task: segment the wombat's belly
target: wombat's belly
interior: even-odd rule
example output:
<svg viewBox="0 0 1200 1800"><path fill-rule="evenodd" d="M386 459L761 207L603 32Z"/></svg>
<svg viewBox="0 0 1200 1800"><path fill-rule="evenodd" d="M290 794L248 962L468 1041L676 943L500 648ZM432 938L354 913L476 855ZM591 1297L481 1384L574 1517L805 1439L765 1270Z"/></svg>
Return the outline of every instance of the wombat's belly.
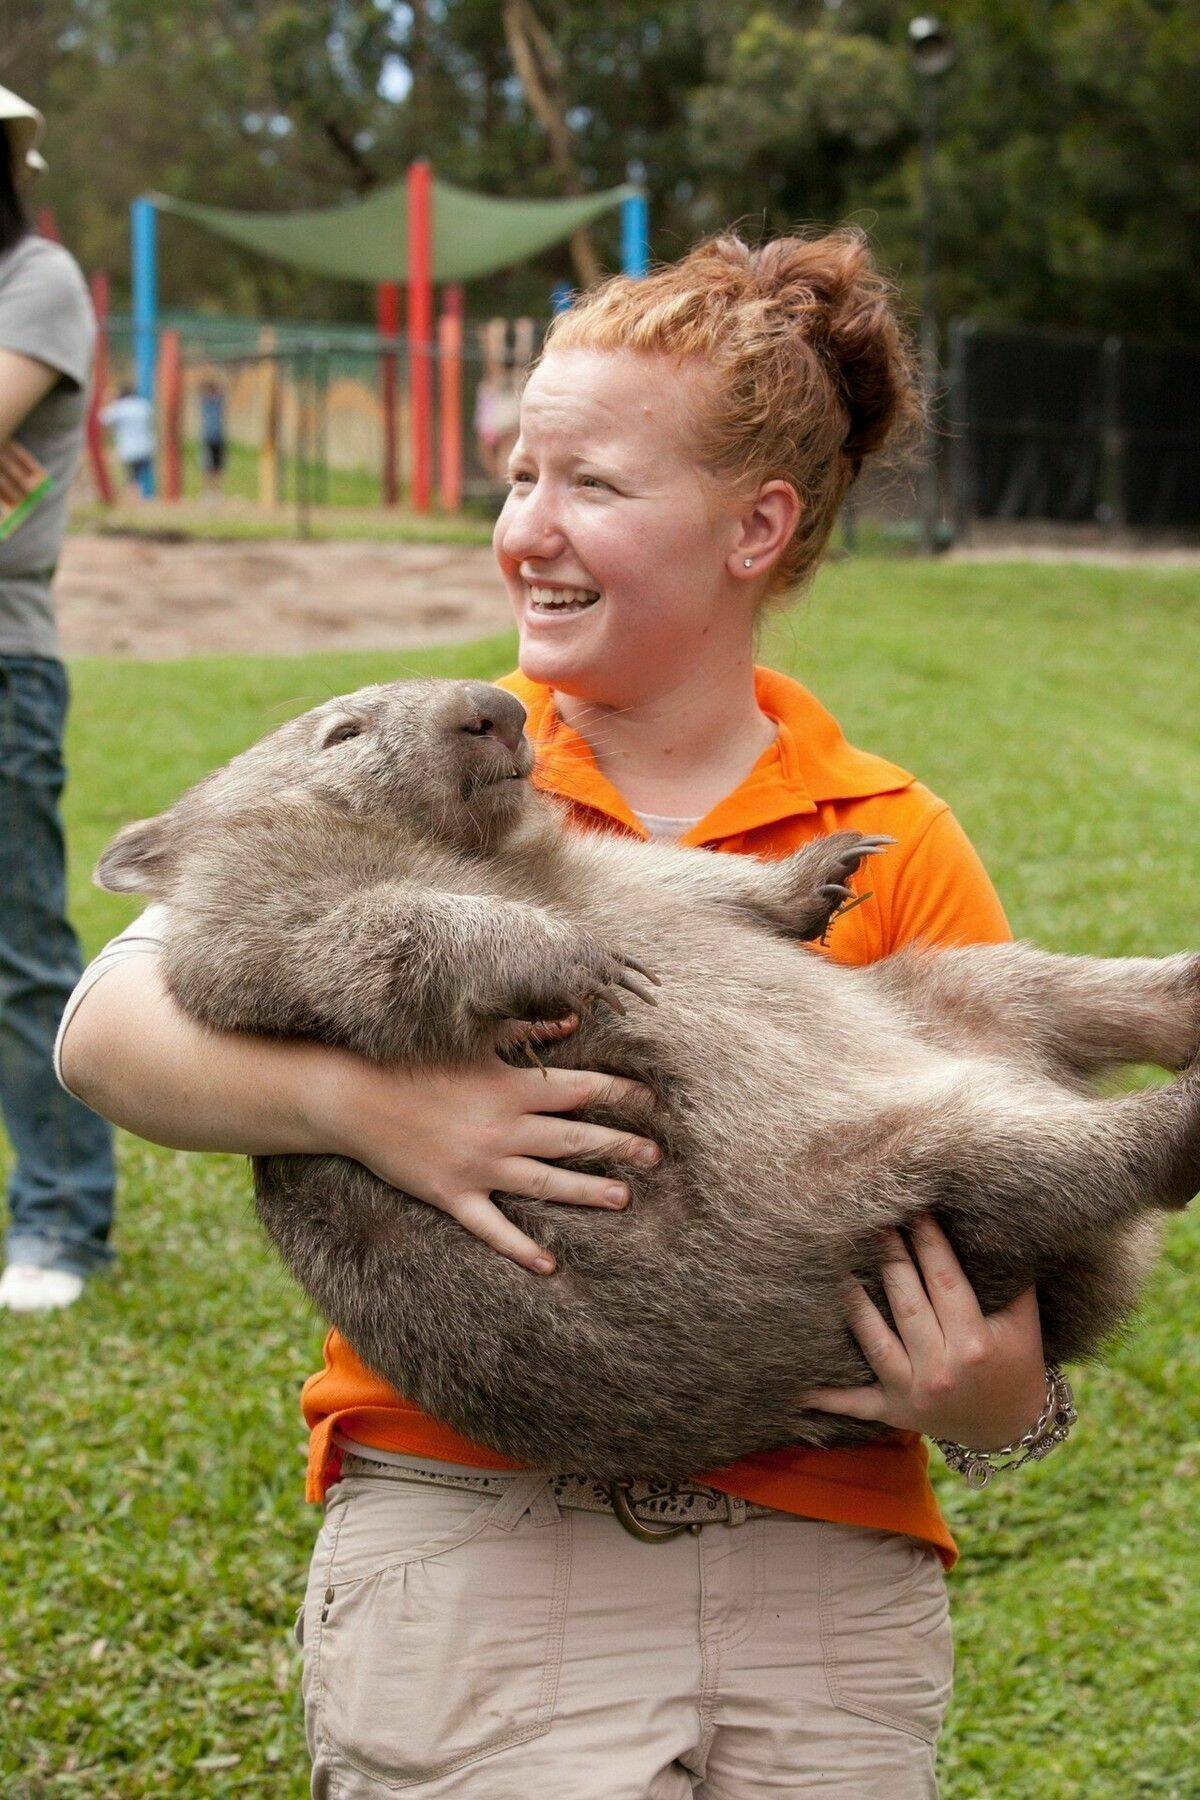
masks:
<svg viewBox="0 0 1200 1800"><path fill-rule="evenodd" d="M534 1466L586 1468L598 1473L683 1474L781 1443L861 1443L879 1428L800 1409L795 1398L809 1385L858 1382L869 1374L844 1320L838 1285L854 1257L850 1233L829 1229L828 1196L845 1201L846 1163L839 1150L848 1105L860 1104L853 1059L831 1070L832 1043L816 1018L733 1005L722 986L679 978L665 982L659 1008L631 1007L623 1019L595 1008L576 1036L546 1050L547 1062L615 1071L646 1082L657 1096L653 1121L592 1108L585 1116L649 1133L666 1152L653 1172L595 1160L573 1165L618 1173L632 1186L632 1205L620 1214L498 1195L504 1212L554 1253L558 1271L547 1279L519 1269L437 1210L396 1195L356 1165L336 1159L272 1159L258 1166L260 1211L297 1277L366 1362L409 1399L466 1435ZM881 1196L874 1179L863 1192L862 1230L868 1230Z"/></svg>

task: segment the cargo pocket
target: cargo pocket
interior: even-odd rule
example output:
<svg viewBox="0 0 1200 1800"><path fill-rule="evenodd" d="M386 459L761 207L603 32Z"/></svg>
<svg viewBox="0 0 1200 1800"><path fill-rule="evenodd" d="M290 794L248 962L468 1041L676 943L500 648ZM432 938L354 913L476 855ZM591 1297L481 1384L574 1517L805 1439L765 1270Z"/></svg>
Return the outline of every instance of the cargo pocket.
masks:
<svg viewBox="0 0 1200 1800"><path fill-rule="evenodd" d="M831 1701L838 1709L890 1726L933 1745L936 1741L950 1700L953 1678L953 1645L944 1573L934 1547L903 1534L831 1523L823 1534L820 1573L820 1629L826 1683Z"/></svg>
<svg viewBox="0 0 1200 1800"><path fill-rule="evenodd" d="M317 1733L335 1755L384 1786L400 1788L424 1782L543 1735L550 1729L557 1694L569 1576L570 1530L568 1521L536 1523L528 1513L514 1524L495 1523L505 1500L455 1490L387 1482L360 1482L346 1497L317 1611L310 1611Z"/></svg>

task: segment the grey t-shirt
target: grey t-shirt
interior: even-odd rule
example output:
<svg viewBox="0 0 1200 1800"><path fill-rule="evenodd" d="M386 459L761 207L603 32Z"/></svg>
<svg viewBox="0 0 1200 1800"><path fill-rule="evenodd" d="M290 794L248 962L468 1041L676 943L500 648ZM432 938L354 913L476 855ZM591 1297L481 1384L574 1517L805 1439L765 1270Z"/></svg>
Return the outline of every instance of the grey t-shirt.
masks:
<svg viewBox="0 0 1200 1800"><path fill-rule="evenodd" d="M95 321L87 288L78 265L62 246L30 233L0 259L0 347L41 361L59 372L59 379L16 429L13 437L43 464L55 485L8 540L0 541L0 654L54 657L60 653L49 589L65 531L70 489L82 452L95 334Z"/></svg>

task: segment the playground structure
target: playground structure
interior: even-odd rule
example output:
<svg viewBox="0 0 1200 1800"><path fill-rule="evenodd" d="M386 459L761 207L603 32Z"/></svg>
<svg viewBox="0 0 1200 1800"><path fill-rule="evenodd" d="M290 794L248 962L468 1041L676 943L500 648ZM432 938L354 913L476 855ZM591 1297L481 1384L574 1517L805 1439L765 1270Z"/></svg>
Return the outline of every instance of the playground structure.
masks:
<svg viewBox="0 0 1200 1800"><path fill-rule="evenodd" d="M132 206L133 314L109 316L107 279L92 279L100 336L88 439L95 492L105 502L115 498L98 415L111 375L119 371L158 408L160 455L141 480L142 492L175 501L194 483L188 446L196 441L200 385L212 381L221 388L233 461L226 490L266 508L294 504L302 536L312 507L330 502L395 508L403 493L415 512L451 511L498 493L524 374L540 343L541 323L528 319L465 323L465 282L532 257L605 211L620 207L622 267L636 277L648 267L646 200L632 184L563 202L495 200L444 184L419 160L403 179L350 206L291 214L244 213L147 195ZM1200 530L1200 358L1193 348L957 321L951 322L938 475L942 543L1032 524L1109 541L1193 541ZM157 302L159 216L162 211L178 215L255 253L374 286L374 329L160 316ZM918 455L876 469L851 495L843 523L847 544L873 532L908 542L917 513ZM550 307L570 305L570 289L558 287Z"/></svg>
<svg viewBox="0 0 1200 1800"><path fill-rule="evenodd" d="M532 320L516 320L509 349L507 323L494 319L467 337L464 282L526 260L601 214L620 206L623 268L644 275L649 260L645 195L632 184L564 202L494 200L436 180L427 161L417 160L404 178L350 206L288 215L241 213L149 195L134 201L131 214L133 312L129 321L110 315L107 279L92 280L100 342L88 439L94 486L102 501L115 497L98 414L113 370L129 369L131 385L157 408L160 454L139 480L143 495L178 499L184 486L184 437L193 427L201 384L216 382L222 393L230 442L256 448L258 501L270 507L289 496L301 511L327 498L338 470L377 468L378 488L363 499L394 507L405 490L413 511L457 510L466 494L495 486L523 372L535 350L539 330ZM264 325L249 338L223 332L220 321L193 319L186 327L162 319L158 307L159 213L172 212L257 253L322 273L371 283L375 291L375 332ZM556 289L554 306L569 304L569 293Z"/></svg>

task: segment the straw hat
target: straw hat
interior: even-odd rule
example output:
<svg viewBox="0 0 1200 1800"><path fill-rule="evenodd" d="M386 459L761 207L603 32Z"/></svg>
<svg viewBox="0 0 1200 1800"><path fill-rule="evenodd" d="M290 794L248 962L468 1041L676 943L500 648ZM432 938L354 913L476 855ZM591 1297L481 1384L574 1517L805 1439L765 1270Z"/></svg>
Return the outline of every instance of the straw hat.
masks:
<svg viewBox="0 0 1200 1800"><path fill-rule="evenodd" d="M37 149L44 127L44 117L37 109L10 90L0 86L0 123L6 128L15 175L21 171L38 172L44 171L47 165Z"/></svg>

